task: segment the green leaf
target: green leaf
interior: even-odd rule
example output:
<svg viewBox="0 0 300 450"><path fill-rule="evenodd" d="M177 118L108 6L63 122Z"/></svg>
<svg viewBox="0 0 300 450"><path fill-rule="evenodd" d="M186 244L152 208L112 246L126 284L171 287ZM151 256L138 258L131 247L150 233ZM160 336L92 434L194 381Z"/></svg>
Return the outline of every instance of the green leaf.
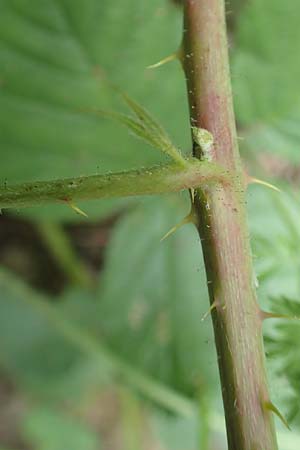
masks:
<svg viewBox="0 0 300 450"><path fill-rule="evenodd" d="M249 213L251 232L253 236L253 246L254 260L259 286L259 291L258 291L260 303L263 308L269 308L268 299L280 296L284 296L295 298L300 295L298 279L300 264L299 253L298 249L300 241L299 227L296 227L300 220L299 194L290 190L283 193L277 193L262 187L254 186L250 188L249 197Z"/></svg>
<svg viewBox="0 0 300 450"><path fill-rule="evenodd" d="M97 375L96 382L97 386L120 380L134 388L148 398L167 409L184 416L190 416L194 414L194 405L189 399L136 368L116 352L111 351L103 335L99 336L99 329L101 325L99 309L95 298L91 297L91 293L85 291L71 292L70 296L64 295L59 306L52 305L48 299L34 292L12 276L5 272L0 274L1 297L0 306L1 310L0 319L0 364L15 377L18 382L30 392L35 392L49 400L58 396L67 397L68 402L74 402L74 395L67 395L73 388L74 370L78 379L77 364L89 367L86 362L93 361L95 365L91 375L96 371ZM82 373L80 394L89 390L91 378L87 378L87 370L79 371L79 377ZM19 333L11 333L11 329L17 329ZM79 386L77 378L75 385Z"/></svg>
<svg viewBox="0 0 300 450"><path fill-rule="evenodd" d="M0 449L1 450L15 450L7 447L6 447L1 446Z"/></svg>
<svg viewBox="0 0 300 450"><path fill-rule="evenodd" d="M150 139L150 144L153 140L153 145L163 152L167 154L175 161L179 162L180 164L185 165L185 162L180 153L176 148L170 139L167 133L163 128L148 112L145 108L140 105L126 94L123 94L123 98L131 110L134 112L148 134Z"/></svg>
<svg viewBox="0 0 300 450"><path fill-rule="evenodd" d="M149 71L145 69L150 63L175 50L180 41L181 27L180 13L167 2L123 0L118 2L91 0L31 0L29 9L27 0L0 0L0 142L1 148L0 183L6 183L102 173L153 164L162 161L159 153L152 152L141 142L135 142L124 129L106 121L101 121L78 110L86 108L119 109L121 103L115 101L105 79L119 86L147 105L175 137L174 141L187 148L188 136L188 119L183 77L179 65L174 64L156 71ZM66 207L45 207L26 211L27 214L56 218L78 217ZM125 202L105 201L82 207L88 214L98 215L107 213ZM159 48L153 45L153 35L159 44Z"/></svg>
<svg viewBox="0 0 300 450"><path fill-rule="evenodd" d="M300 318L300 300L292 300L285 297L278 297L271 299L272 308L272 312L285 315L292 319L279 319L273 329L269 331L266 337L267 350L268 354L272 361L273 365L273 369L277 377L276 382L278 386L280 380L282 385L281 390L283 403L288 412L287 416L288 422L297 419L297 425L300 426L300 411L299 402L300 380L300 370L299 366L300 352L299 346L300 336L300 321L293 318Z"/></svg>
<svg viewBox="0 0 300 450"><path fill-rule="evenodd" d="M278 0L267 0L263 2L259 0L253 0L245 5L240 16L236 38L236 47L233 57L233 87L236 107L239 123L243 126L246 139L245 146L250 147L253 151L260 152L264 151L271 153L277 152L294 160L299 160L298 153L300 110L299 77L300 64L297 56L300 51L300 31L298 18L300 13L300 6L299 2L292 0L285 2Z"/></svg>
<svg viewBox="0 0 300 450"><path fill-rule="evenodd" d="M292 425L300 425L299 404L299 392L300 388L298 363L300 356L299 350L300 332L300 321L293 318L300 315L300 297L299 280L300 258L299 252L300 236L298 224L300 220L299 196L297 192L290 191L279 194L259 187L253 187L249 196L250 222L251 227L255 267L259 284L258 295L260 305L263 310L280 315L291 317L291 320L281 318L266 320L264 330L268 360L268 371L270 375L271 397L273 402Z"/></svg>
<svg viewBox="0 0 300 450"><path fill-rule="evenodd" d="M186 214L186 205L180 198L170 197L170 200L148 200L122 219L114 232L105 269L100 281L99 291L94 296L83 290L73 291L63 296L57 306L53 305L3 274L1 278L0 351L2 364L13 373L31 389L48 385L49 396L61 380L69 379L71 373L82 360L82 355L99 359L103 374L119 374L131 385L155 401L159 395L161 403L177 410L186 409L186 400L176 399L172 392L165 391L154 380L161 382L180 392L195 396L217 383L216 362L210 320L201 321L209 306L199 239L192 225L187 225L165 241L160 242L161 237ZM11 329L18 329L19 333L11 333Z"/></svg>
<svg viewBox="0 0 300 450"><path fill-rule="evenodd" d="M258 296L260 307L266 311L290 316L296 313L286 310L284 306L284 297L300 298L299 283L299 270L300 266L299 249L300 240L299 231L295 225L299 223L300 211L297 196L285 193L278 194L254 186L249 197L250 215L249 213L252 235L252 243L256 273L258 281ZM265 320L264 329L264 334L266 341L267 361L272 401L292 426L300 423L299 416L296 418L299 402L299 386L295 389L294 381L297 377L293 372L288 370L288 360L298 361L296 350L299 345L300 322L296 320L276 319ZM292 340L289 344L287 340Z"/></svg>
<svg viewBox="0 0 300 450"><path fill-rule="evenodd" d="M158 149L170 156L174 161L178 162L185 167L186 162L183 158L180 153L172 143L167 134L142 106L139 105L126 95L127 102L136 114L138 119L136 119L130 116L112 111L92 110L90 112L104 117L111 118L125 126L137 137L142 139L153 147Z"/></svg>
<svg viewBox="0 0 300 450"><path fill-rule="evenodd" d="M147 201L123 219L116 228L108 251L105 270L101 277L100 304L101 331L113 349L129 361L156 377L181 391L194 395L197 390L213 384L215 372L215 360L209 319L203 323L201 319L209 307L203 264L200 251L200 243L196 231L191 224L186 226L164 241L159 241L170 228L186 215L186 208L181 200L171 196L169 201L157 200Z"/></svg>
<svg viewBox="0 0 300 450"><path fill-rule="evenodd" d="M109 373L119 374L131 385L150 398L156 399L159 392L163 404L181 408L181 399L177 400L151 381L157 380L179 392L194 396L198 396L217 383L216 361L210 320L201 321L209 306L203 263L200 251L200 242L196 231L190 223L164 241L160 242L165 232L186 215L188 204L181 198L171 196L168 200L158 199L145 201L120 220L113 234L99 288L93 301L93 296L85 291L78 291L62 296L60 309L45 305L37 296L30 297L30 293L23 294L26 301L18 307L26 308L21 316L27 315L26 326L22 326L22 333L27 337L23 339L23 349L19 342L19 335L9 336L7 317L13 317L12 307L17 308L18 298L22 298L22 291L15 293L15 286L11 293L4 281L1 292L7 292L8 301L3 299L2 310L3 326L0 326L3 348L2 352L9 361L8 368L16 369L23 374L42 371L40 383L43 379L43 373L48 374L51 382L52 373L36 357L42 346L51 353L57 345L60 350L52 355L59 357L66 344L59 346L61 334L72 343L66 347L71 360L65 360L67 366L76 364L78 356L74 351L78 349L86 354L94 356L108 362ZM46 329L56 333L47 343L47 335L34 335L37 331L45 333ZM54 330L44 324L48 316ZM63 366L60 370L62 378L67 373ZM15 310L15 321L22 320ZM149 379L143 379L143 373L148 374ZM30 343L26 349L26 338ZM20 328L17 321L15 327Z"/></svg>
<svg viewBox="0 0 300 450"><path fill-rule="evenodd" d="M22 424L23 434L27 441L40 450L64 450L68 449L77 450L98 450L102 447L99 441L99 435L79 420L68 416L57 410L45 408L32 409L26 416Z"/></svg>
<svg viewBox="0 0 300 450"><path fill-rule="evenodd" d="M61 395L60 386L68 379L68 383L63 388L70 393L73 378L72 373L82 361L82 357L75 346L66 340L52 324L42 310L35 306L34 299L35 295L30 289L26 289L24 285L1 271L0 276L1 293L0 310L0 351L1 355L0 359L1 367L11 375L28 392L35 392L42 398L49 400ZM73 294L73 315L76 310L77 302L76 295Z"/></svg>
<svg viewBox="0 0 300 450"><path fill-rule="evenodd" d="M159 440L163 443L164 447L169 450L181 450L184 448L191 450L195 450L199 448L199 419L196 417L192 419L188 420L168 415L158 411L156 414L152 414L151 423L153 429L154 435L159 436ZM203 450L207 450L205 447Z"/></svg>

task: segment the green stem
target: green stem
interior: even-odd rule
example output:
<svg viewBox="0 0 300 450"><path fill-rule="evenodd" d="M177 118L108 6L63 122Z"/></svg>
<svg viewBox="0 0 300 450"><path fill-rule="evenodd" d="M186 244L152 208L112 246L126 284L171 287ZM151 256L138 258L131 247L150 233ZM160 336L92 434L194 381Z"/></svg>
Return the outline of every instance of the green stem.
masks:
<svg viewBox="0 0 300 450"><path fill-rule="evenodd" d="M143 412L139 400L134 392L126 387L122 386L119 389L119 394L121 402L121 420L122 438L123 444L122 446L124 450L139 450L143 447L144 429L143 430L144 421Z"/></svg>
<svg viewBox="0 0 300 450"><path fill-rule="evenodd" d="M18 208L38 205L55 202L67 204L71 204L75 201L119 197L160 194L175 192L191 188L195 188L204 183L226 180L229 176L221 167L214 163L200 162L192 157L185 166L174 163L142 169L110 174L46 181L40 181L11 186L7 184L0 188L0 208Z"/></svg>
<svg viewBox="0 0 300 450"><path fill-rule="evenodd" d="M187 81L190 108L191 126L208 130L214 136L214 144L209 151L211 160L221 165L234 174L231 184L216 187L211 185L198 190L195 199L195 207L198 219L209 289L210 300L213 307L212 313L225 412L229 450L275 450L277 446L273 420L268 407L269 399L266 376L264 352L262 338L262 320L257 302L246 213L245 183L238 149L231 91L226 32L224 0L185 0L182 61ZM194 140L194 156L201 158L208 157Z"/></svg>
<svg viewBox="0 0 300 450"><path fill-rule="evenodd" d="M209 450L210 446L211 435L210 422L210 414L209 414L211 407L208 394L201 389L199 393L198 404L198 409L199 431L199 450Z"/></svg>
<svg viewBox="0 0 300 450"><path fill-rule="evenodd" d="M69 238L62 225L52 222L47 222L41 221L36 224L37 229L45 245L48 247L49 251L71 283L87 288L92 288L94 283L91 275L87 268L76 253Z"/></svg>

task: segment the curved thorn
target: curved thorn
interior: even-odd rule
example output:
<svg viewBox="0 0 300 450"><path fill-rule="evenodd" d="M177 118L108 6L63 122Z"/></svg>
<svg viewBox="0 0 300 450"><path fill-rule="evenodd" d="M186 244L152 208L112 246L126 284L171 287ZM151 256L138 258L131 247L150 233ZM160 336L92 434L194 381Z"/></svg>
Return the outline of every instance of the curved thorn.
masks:
<svg viewBox="0 0 300 450"><path fill-rule="evenodd" d="M201 319L201 322L203 322L211 313L216 307L217 306L216 301L214 301L208 310L203 316Z"/></svg>
<svg viewBox="0 0 300 450"><path fill-rule="evenodd" d="M287 429L291 431L291 429L287 421L284 417L280 412L276 406L270 401L266 402L264 404L265 409L266 409L274 413L281 421L285 426Z"/></svg>
<svg viewBox="0 0 300 450"><path fill-rule="evenodd" d="M196 224L196 218L193 209L192 209L188 215L184 217L184 219L170 229L160 240L160 242L164 241L166 239L174 233L180 228L184 225L190 223Z"/></svg>
<svg viewBox="0 0 300 450"><path fill-rule="evenodd" d="M156 63L151 65L147 66L147 69L154 69L159 67L163 65L176 59L178 59L178 52L176 52L168 56Z"/></svg>
<svg viewBox="0 0 300 450"><path fill-rule="evenodd" d="M251 184L253 183L262 185L274 190L278 192L282 192L281 189L280 189L274 185L268 182L252 177L248 177L248 183Z"/></svg>
<svg viewBox="0 0 300 450"><path fill-rule="evenodd" d="M88 218L88 215L73 203L71 202L67 202L71 209L72 209L78 214L86 218Z"/></svg>

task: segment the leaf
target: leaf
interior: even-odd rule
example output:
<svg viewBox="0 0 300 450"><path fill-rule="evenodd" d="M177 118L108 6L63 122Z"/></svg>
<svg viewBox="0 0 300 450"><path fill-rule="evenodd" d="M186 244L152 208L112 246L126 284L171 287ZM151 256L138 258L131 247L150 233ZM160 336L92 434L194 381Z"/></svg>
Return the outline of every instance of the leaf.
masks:
<svg viewBox="0 0 300 450"><path fill-rule="evenodd" d="M147 200L120 221L111 243L105 270L101 277L99 288L94 297L85 290L77 290L64 295L56 307L4 274L1 279L0 352L2 364L30 389L42 388L47 383L47 393L51 396L59 386L59 382L70 378L72 372L83 360L82 354L100 360L103 374L118 374L145 395L157 401L159 395L161 403L175 410L187 410L185 399L178 398L156 382L161 382L179 392L195 396L215 385L217 378L216 361L210 321L200 321L209 306L199 239L196 232L188 225L163 242L159 242L164 233L186 213L182 200L172 197L168 200ZM10 332L17 329L18 333Z"/></svg>
<svg viewBox="0 0 300 450"><path fill-rule="evenodd" d="M49 401L53 397L67 398L68 402L73 402L92 389L91 381L98 387L119 380L135 389L156 404L181 415L189 417L194 414L194 405L189 399L136 368L116 352L112 351L103 336L99 336L100 317L96 299L91 297L91 292L85 291L71 292L70 297L64 294L58 307L51 304L48 299L34 292L8 273L0 273L0 283L3 294L0 303L0 364L13 375L21 386ZM18 333L11 333L11 329L18 329ZM76 395L70 395L77 386ZM84 368L78 371L78 365ZM82 384L78 390L78 381ZM93 367L92 372L86 369ZM90 366L90 361L95 364Z"/></svg>
<svg viewBox="0 0 300 450"><path fill-rule="evenodd" d="M188 420L164 414L165 413L159 411L152 417L151 424L155 435L159 436L165 448L169 450L181 450L184 448L195 450L199 448L199 425L198 420L195 416L194 420ZM207 450L205 447L203 450Z"/></svg>
<svg viewBox="0 0 300 450"><path fill-rule="evenodd" d="M259 284L259 299L261 306L265 309L269 307L269 299L280 296L284 296L295 298L300 294L299 289L298 276L300 260L299 255L300 234L297 225L300 219L300 210L298 198L298 193L288 190L279 194L265 189L261 187L251 187L251 192L249 196L249 213L251 233L253 237L252 241L255 266Z"/></svg>
<svg viewBox="0 0 300 450"><path fill-rule="evenodd" d="M126 94L123 94L123 98L128 105L130 109L134 112L148 134L150 138L149 142L153 141L153 145L155 146L163 152L169 155L173 160L178 162L184 166L185 162L180 153L176 148L170 139L167 133L157 121L149 114L145 108L140 105Z"/></svg>
<svg viewBox="0 0 300 450"><path fill-rule="evenodd" d="M209 319L203 323L201 319L209 306L199 239L192 225L188 225L161 243L161 238L169 228L187 213L180 200L172 197L169 201L155 200L145 202L124 218L116 228L109 248L104 273L101 277L100 294L100 302L101 332L111 347L126 359L164 382L183 392L193 395L199 390L212 385L215 374L215 360Z"/></svg>
<svg viewBox="0 0 300 450"><path fill-rule="evenodd" d="M14 450L10 448L10 449L8 447L4 447L2 446L1 445L0 450L12 450Z"/></svg>
<svg viewBox="0 0 300 450"><path fill-rule="evenodd" d="M140 105L133 99L127 94L123 93L123 96L122 94L124 100L127 104L130 109L135 113L137 117L141 122L145 124L145 127L152 131L157 135L161 136L163 138L167 141L169 138L166 132L161 126L147 111L147 110Z"/></svg>
<svg viewBox="0 0 300 450"><path fill-rule="evenodd" d="M285 380L285 387L281 390L286 409L288 409L288 422L297 419L297 424L300 425L299 405L300 377L299 361L300 357L299 343L300 339L300 322L297 320L279 319L273 329L269 331L266 337L267 350L270 358L274 360L273 364L277 379ZM278 297L271 300L272 308L272 312L285 315L289 317L300 317L300 300L292 300L285 297Z"/></svg>
<svg viewBox="0 0 300 450"><path fill-rule="evenodd" d="M167 154L175 161L184 166L186 162L180 154L180 153L172 143L166 133L151 117L144 108L131 100L130 101L134 106L134 112L138 111L137 114L138 120L130 116L112 111L92 110L90 112L104 117L111 118L125 126L137 137L142 139L153 147L158 149Z"/></svg>
<svg viewBox="0 0 300 450"><path fill-rule="evenodd" d="M180 43L181 25L180 13L168 3L126 0L117 2L92 0L32 0L29 9L27 0L0 0L1 13L0 24L0 140L1 149L0 182L6 183L102 173L153 164L162 160L158 153L151 152L140 142L135 142L122 127L116 129L116 125L77 111L84 108L119 109L119 102L115 101L104 80L106 78L127 91L149 107L159 119L175 136L175 141L186 148L189 137L187 109L183 79L179 65L174 64L169 69L150 72L144 69L150 62L173 50ZM66 207L49 207L26 210L29 215L51 217L55 219L70 217L75 220L77 216ZM103 202L82 206L89 216L105 214L125 202ZM153 45L153 35L159 44L159 48ZM182 131L182 126L186 121L186 129Z"/></svg>
<svg viewBox="0 0 300 450"><path fill-rule="evenodd" d="M277 152L295 161L299 161L298 153L300 110L299 77L300 63L296 56L300 51L300 32L298 20L300 12L300 3L293 0L289 0L285 3L280 0L253 0L245 5L240 15L236 37L236 47L232 58L233 64L233 89L238 119L243 128L246 139L245 146L256 152Z"/></svg>
<svg viewBox="0 0 300 450"><path fill-rule="evenodd" d="M14 380L28 392L34 392L46 401L62 395L62 392L71 393L74 400L79 390L72 390L73 373L77 370L77 365L82 363L82 357L75 346L64 338L41 311L32 305L32 299L36 298L34 293L13 277L8 276L5 272L0 272L1 293L0 310L0 339L1 367L11 374ZM76 311L77 299L73 292L73 315ZM65 383L63 391L60 387Z"/></svg>
<svg viewBox="0 0 300 450"><path fill-rule="evenodd" d="M249 212L255 268L259 284L258 297L261 308L265 311L294 318L300 314L299 303L300 296L299 281L300 253L299 255L300 235L298 225L300 218L299 196L297 192L289 191L279 194L259 187L251 188L251 194L249 198ZM300 424L299 405L299 359L300 321L281 318L267 320L264 325L264 333L266 345L268 372L270 376L271 398L274 403L293 426Z"/></svg>
<svg viewBox="0 0 300 450"><path fill-rule="evenodd" d="M182 163L184 162L179 152L173 144L165 130L161 127L159 123L153 119L149 113L140 105L132 99L127 95L124 95L124 99L128 105L136 115L139 120L152 139L156 147L163 152L167 154L173 159Z"/></svg>
<svg viewBox="0 0 300 450"><path fill-rule="evenodd" d="M43 407L44 408L34 408L26 415L22 425L24 437L36 448L40 450L64 450L68 449L77 450L98 450L102 447L99 441L99 436L91 429L79 420L71 417L56 410Z"/></svg>
<svg viewBox="0 0 300 450"><path fill-rule="evenodd" d="M83 290L79 290L61 298L62 307L48 312L55 331L59 331L72 343L69 354L75 365L77 360L76 349L107 360L110 373L117 373L146 396L155 399L160 395L161 403L173 405L175 410L185 406L184 402L155 385L155 379L182 394L197 396L217 383L216 360L210 320L201 321L209 305L199 238L191 223L161 243L161 238L170 227L186 214L186 204L182 198L171 197L167 200L147 200L129 213L118 224L109 247L106 263L95 297ZM40 361L34 359L42 347L48 348L47 339L36 335L34 346L26 351L19 344L19 336L9 336L9 329L5 326L12 307L22 294L13 294L16 300L3 303L1 316L4 322L0 328L4 353L12 368L21 363L19 370L24 371L24 365L38 374ZM31 320L27 319L25 328L22 332L30 337L37 327L45 332L49 328L39 324L41 312L36 311ZM36 308L41 302L38 297L28 298L27 303ZM49 351L60 343L59 333L51 345ZM143 372L150 378L143 380ZM2 291L8 289L5 282ZM62 368L62 377L66 371Z"/></svg>

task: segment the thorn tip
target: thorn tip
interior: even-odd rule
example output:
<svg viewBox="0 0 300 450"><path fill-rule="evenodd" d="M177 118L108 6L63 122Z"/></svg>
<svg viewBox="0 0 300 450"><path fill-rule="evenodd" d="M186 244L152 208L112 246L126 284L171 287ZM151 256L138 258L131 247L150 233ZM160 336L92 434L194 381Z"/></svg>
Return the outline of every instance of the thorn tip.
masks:
<svg viewBox="0 0 300 450"><path fill-rule="evenodd" d="M196 218L193 209L191 209L190 213L186 216L177 224L170 229L160 240L161 243L163 241L173 234L180 228L184 225L190 223L196 224Z"/></svg>
<svg viewBox="0 0 300 450"><path fill-rule="evenodd" d="M201 322L203 322L211 313L216 307L217 305L218 304L214 301L211 305L207 312L205 313L201 319Z"/></svg>
<svg viewBox="0 0 300 450"><path fill-rule="evenodd" d="M284 424L287 429L291 431L291 429L287 421L284 417L280 412L276 406L270 401L266 402L264 404L265 409L274 413L281 421Z"/></svg>
<svg viewBox="0 0 300 450"><path fill-rule="evenodd" d="M147 69L154 69L159 67L163 65L176 59L178 59L178 52L176 52L164 58L158 62L147 66Z"/></svg>
<svg viewBox="0 0 300 450"><path fill-rule="evenodd" d="M257 178L252 177L248 177L248 184L259 184L267 187L271 189L276 191L277 192L283 192L279 188L272 184L263 180L261 180Z"/></svg>
<svg viewBox="0 0 300 450"><path fill-rule="evenodd" d="M88 215L73 203L72 202L68 202L68 204L70 207L72 209L78 214L86 218L88 218Z"/></svg>

